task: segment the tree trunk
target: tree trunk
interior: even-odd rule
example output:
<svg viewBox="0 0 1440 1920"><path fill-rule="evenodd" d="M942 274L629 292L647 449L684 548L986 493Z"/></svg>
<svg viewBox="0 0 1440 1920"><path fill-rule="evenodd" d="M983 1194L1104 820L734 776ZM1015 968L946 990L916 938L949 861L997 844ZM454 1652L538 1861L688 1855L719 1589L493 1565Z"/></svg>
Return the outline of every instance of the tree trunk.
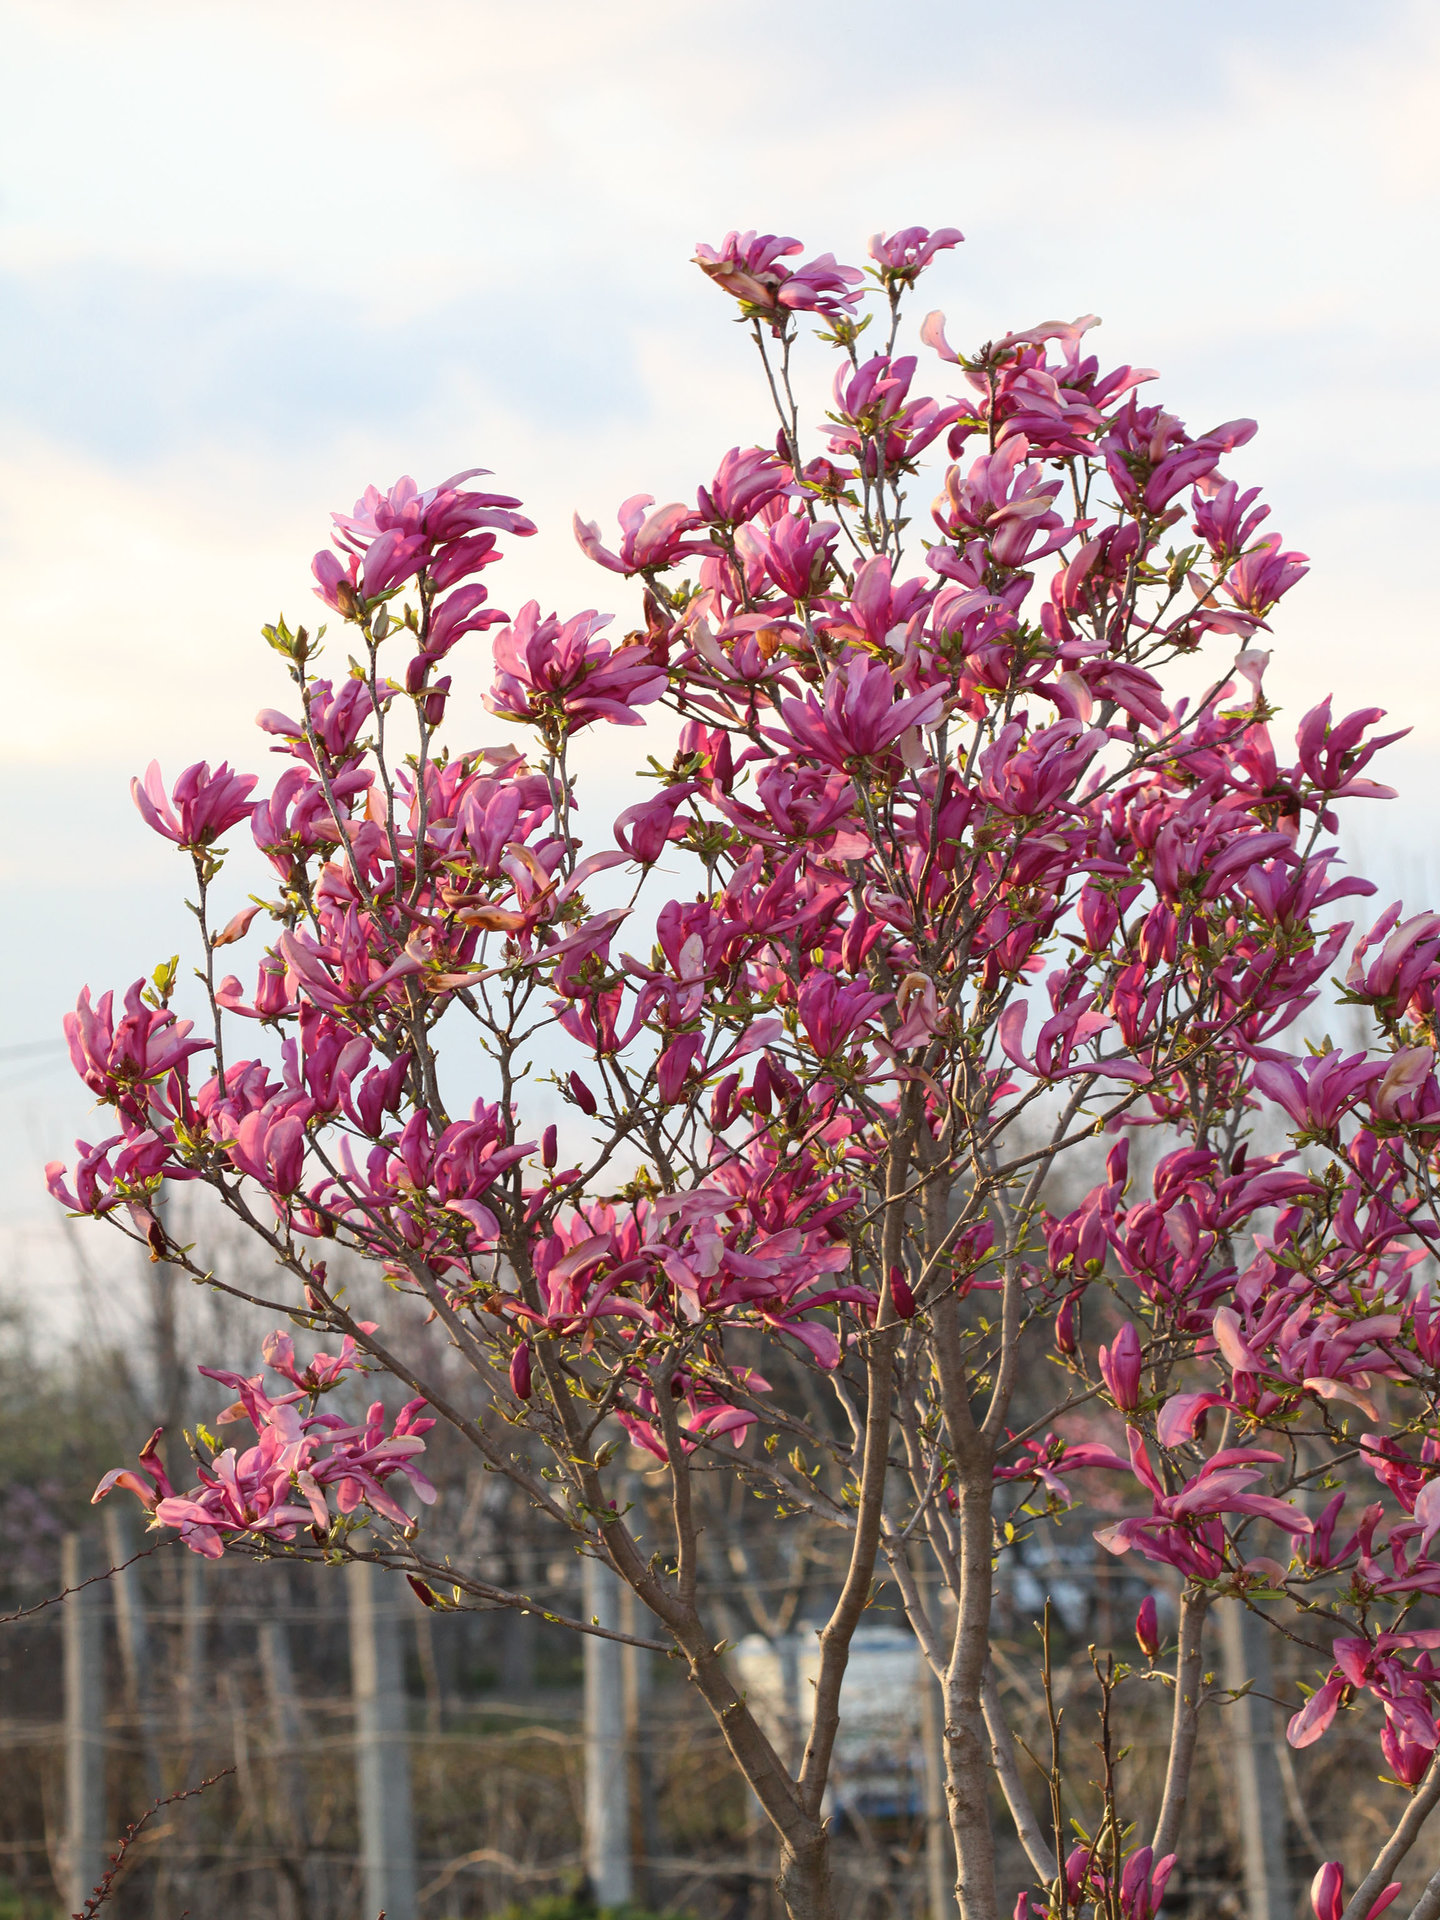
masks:
<svg viewBox="0 0 1440 1920"><path fill-rule="evenodd" d="M988 1654L992 1580L992 1473L989 1449L971 1445L982 1457L966 1465L960 1490L961 1592L951 1659L944 1679L947 1802L957 1861L956 1897L962 1920L998 1920L993 1824L991 1820L989 1746L981 1695Z"/></svg>
<svg viewBox="0 0 1440 1920"><path fill-rule="evenodd" d="M929 1920L953 1920L956 1865L946 1808L946 1771L940 1688L928 1665L922 1659L920 1673L921 1734L923 1753L927 1907Z"/></svg>
<svg viewBox="0 0 1440 1920"><path fill-rule="evenodd" d="M830 1871L828 1833L822 1829L815 1840L801 1850L793 1849L783 1841L777 1885L789 1920L832 1920L834 1908Z"/></svg>

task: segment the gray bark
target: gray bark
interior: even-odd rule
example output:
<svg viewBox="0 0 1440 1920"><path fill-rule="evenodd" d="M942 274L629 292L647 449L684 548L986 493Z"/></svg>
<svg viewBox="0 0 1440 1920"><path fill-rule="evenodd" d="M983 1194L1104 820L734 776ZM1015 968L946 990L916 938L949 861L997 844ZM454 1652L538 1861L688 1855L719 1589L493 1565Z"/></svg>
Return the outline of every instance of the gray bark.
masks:
<svg viewBox="0 0 1440 1920"><path fill-rule="evenodd" d="M926 1832L926 1889L929 1920L954 1920L956 1864L946 1807L942 1700L939 1683L923 1660L919 1679L924 1805Z"/></svg>

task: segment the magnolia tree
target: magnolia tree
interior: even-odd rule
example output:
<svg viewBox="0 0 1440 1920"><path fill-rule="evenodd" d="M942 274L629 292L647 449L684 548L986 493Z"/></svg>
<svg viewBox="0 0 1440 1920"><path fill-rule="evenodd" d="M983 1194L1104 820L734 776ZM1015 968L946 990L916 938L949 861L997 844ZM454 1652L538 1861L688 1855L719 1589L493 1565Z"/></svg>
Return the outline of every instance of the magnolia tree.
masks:
<svg viewBox="0 0 1440 1920"><path fill-rule="evenodd" d="M618 539L577 519L580 546L637 593L638 628L614 640L600 614L501 613L480 578L532 524L473 472L364 494L313 569L339 630L264 629L294 683L286 708L259 716L285 767L268 791L222 764L135 783L139 811L192 865L206 1016L199 1029L173 1009L174 965L67 1018L74 1065L110 1117L105 1137L49 1171L53 1194L209 1282L202 1253L174 1244L156 1201L163 1182L202 1182L274 1255L273 1313L340 1348L302 1360L288 1331L270 1333L255 1377L216 1372L253 1443L196 1442L197 1485L174 1489L152 1439L135 1470L111 1474L193 1550L366 1556L409 1572L427 1604L537 1605L448 1562L418 1526L425 1430L440 1421L630 1587L711 1712L778 1839L780 1890L794 1920L833 1912L824 1801L851 1639L880 1583L897 1589L943 1694L947 1798L964 1920L995 1920L995 1824L1008 1818L1034 1870L1016 1916L1150 1918L1178 1855L1206 1682L1206 1617L1229 1596L1288 1630L1315 1666L1288 1738L1303 1747L1368 1698L1393 1795L1394 1832L1352 1893L1331 1863L1311 1892L1319 1920L1362 1920L1394 1898L1393 1873L1440 1794L1440 1629L1415 1624L1440 1582L1440 1325L1423 1265L1433 1245L1440 915L1387 912L1356 942L1336 903L1374 890L1338 868L1336 803L1389 794L1366 776L1378 711L1335 720L1324 701L1281 739L1263 690L1270 613L1306 569L1221 466L1255 429L1238 420L1197 435L1148 397L1149 371L1101 367L1081 318L954 349L935 312L918 329L949 398L920 398L899 321L917 277L958 232L877 235L864 273L775 236L733 232L696 260L754 338L779 435L729 452L691 503L624 502ZM1173 1692L1168 1765L1154 1825L1138 1829L1115 1768L1077 1841L1064 1765L1026 1782L988 1661L997 1564L1045 1515L1090 1503L1100 1543L1177 1597L1168 1645L1152 1600L1101 1676L1144 1678ZM715 1474L833 1531L842 1549L802 1753L790 1767L728 1672L701 1566L698 1517ZM586 817L572 743L596 724L638 726L673 714L648 795L603 824ZM529 731L526 750L447 742L452 670L478 649L490 712ZM1371 1042L1350 1054L1290 1037L1337 970ZM248 831L277 876L274 900L218 905L225 836ZM791 360L811 328L838 368L819 429L803 424ZM327 1411L329 1390L370 1369L413 1395L398 1416ZM335 1280L336 1247L384 1275L383 1320L356 1319ZM921 541L905 496L923 455L949 463ZM663 1515L631 1500L637 1450L667 1489ZM238 976L222 950L260 935L264 951ZM1440 1913L1440 1875L1413 1913Z"/></svg>

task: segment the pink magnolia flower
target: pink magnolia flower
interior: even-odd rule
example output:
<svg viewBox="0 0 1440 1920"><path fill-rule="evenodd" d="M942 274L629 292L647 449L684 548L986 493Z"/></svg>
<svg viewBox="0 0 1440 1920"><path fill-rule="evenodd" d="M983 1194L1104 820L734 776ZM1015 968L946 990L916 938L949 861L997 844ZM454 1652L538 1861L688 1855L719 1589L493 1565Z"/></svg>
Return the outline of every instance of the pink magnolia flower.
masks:
<svg viewBox="0 0 1440 1920"><path fill-rule="evenodd" d="M172 1496L173 1490L158 1450L165 1429L157 1427L139 1453L140 1475L129 1469L113 1469L102 1478L92 1499L93 1505L115 1487L120 1486L135 1494L152 1514L159 1500Z"/></svg>
<svg viewBox="0 0 1440 1920"><path fill-rule="evenodd" d="M277 1328L262 1343L262 1356L268 1366L306 1393L316 1394L327 1391L339 1383L346 1374L362 1367L363 1359L352 1336L344 1335L338 1355L332 1356L319 1350L302 1369L297 1362L293 1337ZM361 1331L367 1334L376 1330L376 1322L361 1322Z"/></svg>
<svg viewBox="0 0 1440 1920"><path fill-rule="evenodd" d="M934 503L933 518L944 536L961 540L982 536L996 565L1016 569L1036 562L1065 543L1074 531L1053 508L1063 482L1048 479L1042 465L1024 465L1030 447L1023 435L1017 435L996 452L977 459L964 477L955 466L947 474L944 493ZM940 549L930 556L934 566Z"/></svg>
<svg viewBox="0 0 1440 1920"><path fill-rule="evenodd" d="M737 549L755 561L783 593L798 601L808 601L822 591L833 567L833 547L841 529L834 521L811 521L803 512L785 512L767 524L758 519L747 524L737 536Z"/></svg>
<svg viewBox="0 0 1440 1920"><path fill-rule="evenodd" d="M826 677L823 706L808 692L803 701L783 699L779 707L787 732L765 729L769 737L794 751L807 752L831 766L846 768L850 762L875 756L895 744L908 730L936 726L945 707L945 689L937 684L923 693L896 698L901 690L889 669L879 660L862 659Z"/></svg>
<svg viewBox="0 0 1440 1920"><path fill-rule="evenodd" d="M1422 912L1401 921L1402 907L1396 901L1355 946L1346 981L1347 990L1353 996L1388 1005L1395 1013L1404 1011L1419 985L1440 964L1440 913ZM1372 960L1367 957L1378 946L1379 951Z"/></svg>
<svg viewBox="0 0 1440 1920"><path fill-rule="evenodd" d="M291 1196L299 1186L304 1172L306 1141L304 1119L289 1111L291 1100L283 1095L277 1101L246 1115L240 1124L228 1154L238 1170L251 1176L274 1195Z"/></svg>
<svg viewBox="0 0 1440 1920"><path fill-rule="evenodd" d="M1034 1477L1053 1495L1068 1507L1074 1498L1061 1476L1091 1469L1129 1471L1129 1464L1111 1449L1101 1444L1068 1442L1053 1433L1047 1433L1044 1438L1024 1441L1020 1456L1011 1462L997 1465L994 1475L997 1482Z"/></svg>
<svg viewBox="0 0 1440 1920"><path fill-rule="evenodd" d="M182 1067L195 1052L210 1049L212 1042L189 1038L194 1023L180 1019L169 1008L149 1006L143 998L146 982L137 979L126 992L123 1015L118 1022L114 1019L113 994L107 990L96 1007L91 1005L89 988L82 989L75 1012L64 1016L63 1025L73 1065L87 1087L103 1101L122 1104L138 1113L143 1089Z"/></svg>
<svg viewBox="0 0 1440 1920"><path fill-rule="evenodd" d="M490 711L503 717L525 721L550 719L567 731L604 719L621 726L642 724L634 709L656 701L666 686L666 675L643 645L632 644L613 649L608 641L596 637L610 618L588 611L561 624L556 615L541 618L538 603L532 601L523 606L512 625L501 631L493 641L497 677L484 702Z"/></svg>
<svg viewBox="0 0 1440 1920"><path fill-rule="evenodd" d="M192 764L177 778L172 796L167 796L158 762L151 761L143 781L132 779L131 789L135 804L149 827L189 851L211 845L239 821L250 818L254 806L248 797L257 783L257 776L236 774L223 762L212 772L208 762Z"/></svg>
<svg viewBox="0 0 1440 1920"><path fill-rule="evenodd" d="M1230 1513L1266 1519L1291 1534L1310 1534L1313 1523L1289 1503L1248 1490L1265 1468L1282 1457L1264 1449L1232 1448L1216 1454L1175 1493L1167 1493L1151 1466L1139 1433L1131 1428L1130 1447L1133 1471L1153 1496L1150 1517L1126 1519L1095 1531L1095 1539L1117 1556L1134 1549L1147 1558L1198 1578L1214 1579L1224 1570L1227 1539L1220 1516Z"/></svg>
<svg viewBox="0 0 1440 1920"><path fill-rule="evenodd" d="M534 523L515 510L522 504L514 497L465 488L462 483L488 474L489 469L473 468L459 472L431 488L422 491L407 474L384 494L371 485L349 515L332 514L343 545L357 549L368 547L379 536L392 532L405 536L419 535L432 544L452 543L479 529L498 529L522 536L534 533Z"/></svg>
<svg viewBox="0 0 1440 1920"><path fill-rule="evenodd" d="M1148 1845L1139 1848L1130 1856L1122 1871L1120 1891L1121 1909L1125 1920L1152 1920L1160 1912L1169 1878L1178 1858L1173 1852L1155 1863L1152 1850Z"/></svg>
<svg viewBox="0 0 1440 1920"><path fill-rule="evenodd" d="M1364 732L1385 716L1382 708L1360 710L1333 724L1330 716L1331 702L1328 697L1302 718L1296 737L1299 771L1330 800L1342 797L1395 798L1395 789L1356 777L1379 751L1405 737L1409 730L1405 728L1365 742Z"/></svg>
<svg viewBox="0 0 1440 1920"><path fill-rule="evenodd" d="M459 473L424 492L406 475L385 494L370 486L349 515L333 514L340 554L322 550L312 563L320 597L348 617L361 596L369 600L386 594L426 570L437 587L444 588L497 558L492 529L524 536L535 533L534 523L516 510L518 499L464 488L462 483L487 471L477 468Z"/></svg>
<svg viewBox="0 0 1440 1920"><path fill-rule="evenodd" d="M1294 551L1280 551L1279 535L1271 535L1234 563L1225 581L1225 590L1237 605L1259 618L1263 618L1284 594L1308 573L1307 555Z"/></svg>
<svg viewBox="0 0 1440 1920"><path fill-rule="evenodd" d="M887 355L876 355L853 371L846 363L836 374L834 388L836 430L828 437L829 452L860 459L862 470L874 478L882 465L891 476L920 455L956 417L956 406L942 406L931 398L908 399L908 389L917 364L913 355L892 359Z"/></svg>
<svg viewBox="0 0 1440 1920"><path fill-rule="evenodd" d="M1142 1352L1138 1333L1133 1323L1127 1321L1122 1326L1111 1345L1099 1347L1098 1362L1103 1379L1117 1408L1127 1412L1136 1411L1141 1401Z"/></svg>
<svg viewBox="0 0 1440 1920"><path fill-rule="evenodd" d="M700 486L697 495L699 521L707 525L736 527L751 519L784 491L790 480L790 469L770 450L758 447L730 449L721 462L709 487Z"/></svg>
<svg viewBox="0 0 1440 1920"><path fill-rule="evenodd" d="M654 496L640 493L624 501L617 512L623 536L618 556L602 544L597 523L583 521L577 513L572 521L577 542L589 558L608 569L625 575L665 570L685 556L710 552L709 541L688 540L685 536L703 523L700 514L678 502L647 512L654 504Z"/></svg>
<svg viewBox="0 0 1440 1920"><path fill-rule="evenodd" d="M423 641L407 679L407 691L418 693L425 665L444 658L464 635L506 622L509 616L498 608L487 606L488 590L478 582L457 588L434 603L423 633Z"/></svg>
<svg viewBox="0 0 1440 1920"><path fill-rule="evenodd" d="M1412 1790L1417 1788L1435 1757L1436 1745L1416 1737L1405 1724L1387 1716L1380 1738L1382 1752L1395 1777Z"/></svg>
<svg viewBox="0 0 1440 1920"><path fill-rule="evenodd" d="M419 1416L424 1400L407 1402L389 1428L382 1403L372 1403L363 1425L353 1425L333 1413L302 1414L297 1404L334 1386L356 1363L353 1342L347 1339L338 1357L320 1354L303 1370L296 1365L291 1337L278 1330L266 1341L266 1357L288 1378L297 1382L297 1390L274 1399L265 1389L263 1372L253 1377L202 1367L199 1372L238 1392L239 1400L220 1415L218 1425L248 1419L257 1434L256 1445L245 1450L225 1449L201 1467L199 1484L185 1495L175 1494L157 1457L158 1430L140 1456L141 1477L128 1470L112 1471L102 1479L92 1500L99 1501L117 1485L135 1492L160 1526L176 1526L186 1547L208 1558L219 1558L233 1538L261 1536L290 1541L297 1526L308 1524L323 1534L333 1525L328 1499L332 1490L342 1517L364 1505L408 1530L412 1519L385 1484L397 1473L408 1479L421 1502L434 1503L435 1490L414 1459L426 1450L422 1436L435 1422Z"/></svg>
<svg viewBox="0 0 1440 1920"><path fill-rule="evenodd" d="M867 250L887 283L910 286L940 251L948 250L963 242L965 236L957 229L946 227L932 231L913 225L889 235L878 233L872 236Z"/></svg>
<svg viewBox="0 0 1440 1920"><path fill-rule="evenodd" d="M1226 1395L1213 1391L1201 1391L1175 1394L1168 1398L1157 1415L1156 1436L1159 1444L1168 1449L1178 1447L1194 1437L1195 1429L1202 1416L1213 1407L1232 1405Z"/></svg>
<svg viewBox="0 0 1440 1920"><path fill-rule="evenodd" d="M676 822L677 809L694 790L694 782L683 782L667 787L649 801L638 803L624 810L616 819L614 831L618 843L634 860L646 865L652 864L672 840L682 839L688 828L688 822Z"/></svg>
<svg viewBox="0 0 1440 1920"><path fill-rule="evenodd" d="M1327 1862L1322 1865L1314 1877L1310 1890L1312 1908L1317 1920L1343 1920L1345 1907L1343 1866L1337 1862ZM1402 1890L1402 1882L1392 1882L1383 1889L1377 1899L1369 1908L1364 1920L1374 1920L1392 1904Z"/></svg>
<svg viewBox="0 0 1440 1920"><path fill-rule="evenodd" d="M310 727L332 762L350 757L367 719L375 709L368 682L353 675L343 682L337 694L329 680L314 681L308 690L307 708ZM285 741L289 751L306 765L313 765L313 756L301 724L274 709L265 709L255 717L257 726ZM382 692L382 706L388 706L390 697Z"/></svg>
<svg viewBox="0 0 1440 1920"><path fill-rule="evenodd" d="M1050 812L1076 785L1082 773L1107 741L1103 729L1088 728L1078 720L1061 720L1026 737L1020 722L1009 722L980 756L980 795L1005 812L1018 815L1038 815Z"/></svg>
<svg viewBox="0 0 1440 1920"><path fill-rule="evenodd" d="M784 263L803 250L801 242L790 237L731 230L717 248L698 243L694 262L720 287L742 303L743 307L769 320L773 331L780 331L790 312L808 310L833 318L852 312L859 296L857 290L863 277L857 269L839 265L828 252L793 269Z"/></svg>
<svg viewBox="0 0 1440 1920"><path fill-rule="evenodd" d="M1253 534L1269 515L1270 508L1256 505L1261 490L1255 486L1242 494L1234 482L1218 482L1213 474L1199 481L1193 498L1194 526L1219 562L1238 558Z"/></svg>
<svg viewBox="0 0 1440 1920"><path fill-rule="evenodd" d="M818 971L809 975L799 993L798 1008L800 1023L810 1044L821 1058L827 1059L850 1044L888 1003L888 996L876 994L862 981L841 984L832 973Z"/></svg>
<svg viewBox="0 0 1440 1920"><path fill-rule="evenodd" d="M1302 1133L1319 1137L1328 1134L1384 1074L1386 1063L1357 1054L1347 1056L1334 1048L1326 1054L1308 1058L1303 1064L1276 1057L1260 1060L1252 1071L1255 1087L1282 1107Z"/></svg>

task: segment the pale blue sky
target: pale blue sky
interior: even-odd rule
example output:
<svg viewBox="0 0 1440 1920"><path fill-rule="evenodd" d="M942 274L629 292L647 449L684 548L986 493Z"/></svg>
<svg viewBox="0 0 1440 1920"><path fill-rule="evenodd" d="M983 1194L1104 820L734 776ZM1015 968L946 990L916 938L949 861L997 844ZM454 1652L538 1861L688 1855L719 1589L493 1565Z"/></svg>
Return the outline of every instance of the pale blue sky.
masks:
<svg viewBox="0 0 1440 1920"><path fill-rule="evenodd" d="M1158 392L1195 427L1253 412L1263 427L1242 471L1265 481L1281 530L1316 563L1278 630L1274 684L1292 715L1333 687L1341 704L1384 703L1417 729L1395 766L1410 801L1360 830L1372 857L1422 887L1440 883L1429 849L1440 740L1431 572L1440 412L1437 235L1440 162L1440 19L1432 5L1034 1L1022 9L947 0L793 7L662 0L406 0L5 0L6 108L0 119L0 539L8 639L0 729L10 933L0 963L12 1047L48 1037L80 982L123 984L177 943L179 873L131 812L124 782L157 753L167 769L227 752L259 765L250 717L285 691L254 635L262 618L308 611L307 566L332 508L408 469L424 480L480 462L532 502L542 530L507 569L503 599L624 606L624 588L583 565L568 539L570 510L606 515L630 491L688 491L730 444L766 433L738 331L688 260L695 241L734 225L778 228L854 259L875 226L958 223L970 238L929 283L959 340L1093 309L1105 317L1101 353L1161 368ZM60 1068L0 1055L0 1198L11 1246L45 1242L38 1162L84 1130L84 1099ZM607 766L628 762L635 736L606 735Z"/></svg>

